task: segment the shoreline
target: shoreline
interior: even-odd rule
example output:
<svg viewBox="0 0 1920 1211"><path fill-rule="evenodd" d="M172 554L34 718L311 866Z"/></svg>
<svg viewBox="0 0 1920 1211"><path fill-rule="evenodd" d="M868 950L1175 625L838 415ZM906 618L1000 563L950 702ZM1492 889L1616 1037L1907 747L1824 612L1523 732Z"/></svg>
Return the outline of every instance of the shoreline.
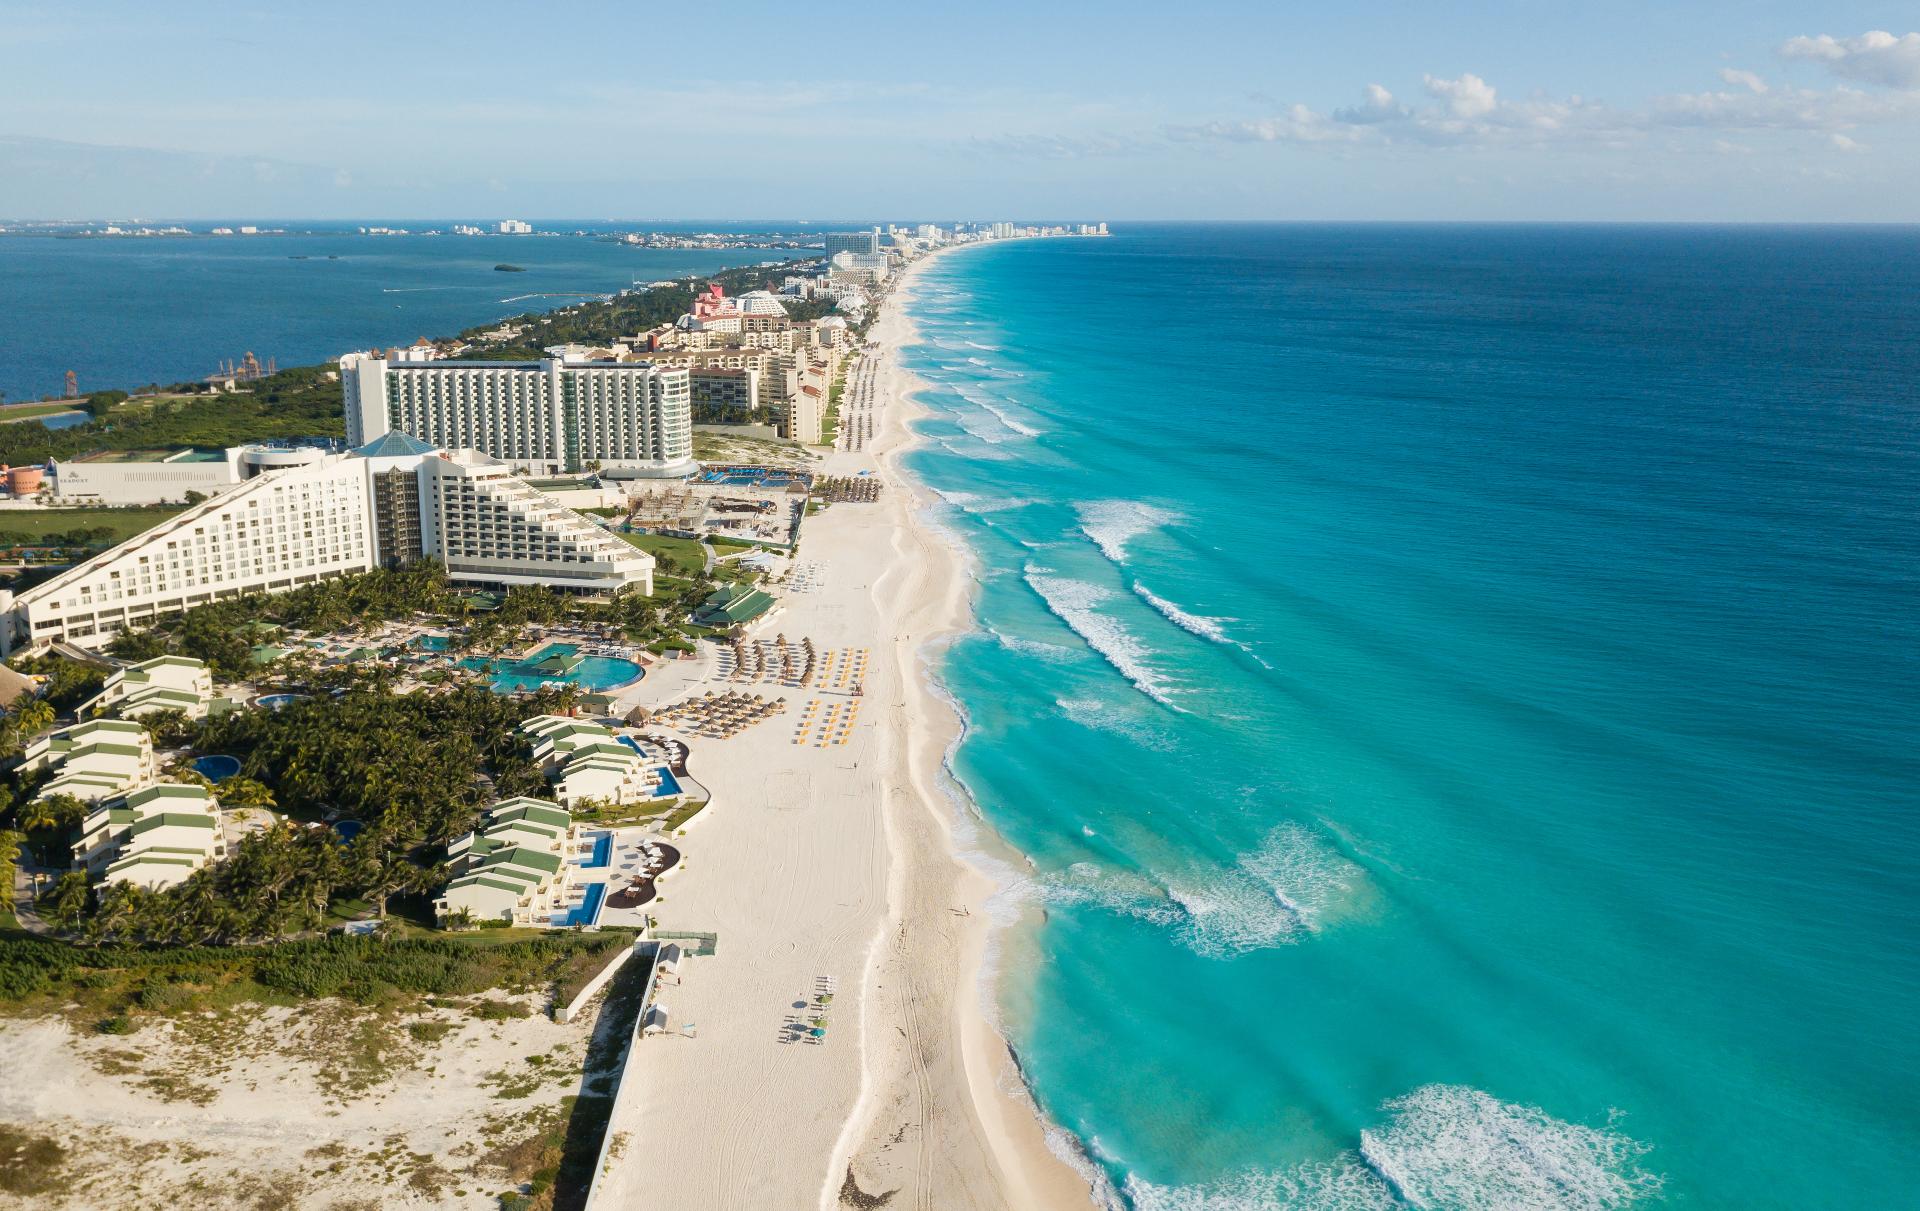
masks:
<svg viewBox="0 0 1920 1211"><path fill-rule="evenodd" d="M787 713L726 739L693 738L688 770L712 792L712 805L691 822L681 872L651 910L661 931L711 933L718 941L659 994L668 1029L635 1045L609 1118L608 1137L634 1141L625 1159L602 1171L594 1207L833 1209L887 1204L958 1211L1093 1207L1092 1184L1061 1158L983 999L995 881L963 851L973 846L961 809L949 793L947 760L964 723L930 675L940 649L971 628L973 578L965 550L923 516L937 497L901 468L923 384L902 367L898 350L913 334L904 310L917 274L937 253L902 272L870 332L874 435L866 450L827 450L812 468L822 475L877 478L877 500L834 504L811 517L780 612L751 631L755 639L810 640L818 650L869 654L860 695L827 683L802 689L733 683L786 697ZM717 651L705 649L672 677L643 680L635 702L652 708L728 681ZM829 743L806 721L832 717L859 705Z"/></svg>
<svg viewBox="0 0 1920 1211"><path fill-rule="evenodd" d="M956 812L972 811L986 844L1004 846L952 773L951 758L967 730L961 706L939 681L934 664L949 644L968 633L974 616L972 556L956 538L924 520L936 494L905 467L904 458L923 443L911 424L930 413L916 398L929 385L901 365L900 350L917 338L917 330L906 310L919 272L943 256L982 245L960 245L937 250L908 266L894 286L872 336L879 344L889 410L875 454L889 481L913 497L899 523L908 531L917 556L936 578L950 583L936 628L900 654L906 677L908 727L920 733L903 773L919 802L896 806L925 815L938 831L944 861L961 900L951 1010L964 1093L1003 1204L1014 1208L1099 1206L1102 1202L1089 1178L1058 1153L1057 1144L1078 1149L1034 1102L1017 1055L986 1008L997 987L998 972L988 966L997 927L989 903L1002 886L965 849L955 830ZM847 1126L851 1133L865 1118L870 1132L880 1105L878 1091L863 1087L862 1098ZM830 1171L842 1170L842 1152L837 1148ZM1004 856L1010 866L1021 859L1009 846ZM889 923L898 929L906 923L894 914ZM849 1165L861 1159L856 1151L845 1158Z"/></svg>

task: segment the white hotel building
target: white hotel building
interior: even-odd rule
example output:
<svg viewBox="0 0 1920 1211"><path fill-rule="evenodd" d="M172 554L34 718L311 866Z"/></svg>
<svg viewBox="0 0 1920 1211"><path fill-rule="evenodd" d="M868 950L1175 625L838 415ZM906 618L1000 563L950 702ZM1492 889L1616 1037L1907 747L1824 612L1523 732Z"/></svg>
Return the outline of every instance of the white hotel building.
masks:
<svg viewBox="0 0 1920 1211"><path fill-rule="evenodd" d="M398 351L390 358L367 353L348 354L339 361L348 441L356 446L397 430L442 447L474 449L504 461L514 471L536 475L577 473L593 465L667 479L694 472L690 379L686 371L647 364L579 360L567 347L554 347L545 359L530 363L436 360L423 348Z"/></svg>
<svg viewBox="0 0 1920 1211"><path fill-rule="evenodd" d="M19 595L0 589L0 652L64 641L95 648L123 629L218 599L290 589L336 576L433 558L456 580L499 586L540 584L575 593L607 593L631 586L651 594L653 558L528 486L498 461L470 450L444 451L401 433L390 433L354 452L259 475Z"/></svg>

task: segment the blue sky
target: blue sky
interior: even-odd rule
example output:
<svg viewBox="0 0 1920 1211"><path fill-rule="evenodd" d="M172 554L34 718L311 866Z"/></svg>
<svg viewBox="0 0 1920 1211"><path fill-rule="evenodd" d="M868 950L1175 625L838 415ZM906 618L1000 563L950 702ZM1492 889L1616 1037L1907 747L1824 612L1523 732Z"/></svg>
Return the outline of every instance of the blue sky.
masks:
<svg viewBox="0 0 1920 1211"><path fill-rule="evenodd" d="M0 3L0 215L15 217L600 217L621 219L871 217L1619 219L1920 221L1920 4L1701 2L1579 4L1508 0L1467 3L1006 3L984 0L930 9L856 2L711 5L415 3L305 5Z"/></svg>

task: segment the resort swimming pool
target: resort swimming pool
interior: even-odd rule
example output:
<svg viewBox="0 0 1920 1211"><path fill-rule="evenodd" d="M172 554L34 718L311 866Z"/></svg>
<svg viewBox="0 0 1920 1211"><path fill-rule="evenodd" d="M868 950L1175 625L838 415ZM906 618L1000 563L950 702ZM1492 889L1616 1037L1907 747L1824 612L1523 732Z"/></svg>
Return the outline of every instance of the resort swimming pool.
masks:
<svg viewBox="0 0 1920 1211"><path fill-rule="evenodd" d="M562 927L589 926L596 922L605 896L606 888L604 883L592 883L587 885L582 903L577 907L570 910L561 923Z"/></svg>
<svg viewBox="0 0 1920 1211"><path fill-rule="evenodd" d="M275 693L261 696L255 699L255 706L271 709L278 709L296 701L306 699L309 695L293 693Z"/></svg>
<svg viewBox="0 0 1920 1211"><path fill-rule="evenodd" d="M595 839L591 854L579 862L581 869L594 869L607 867L610 863L612 848L612 833L600 833Z"/></svg>
<svg viewBox="0 0 1920 1211"><path fill-rule="evenodd" d="M223 754L202 756L193 762L193 769L201 775L216 784L238 773L241 767L240 761L235 757Z"/></svg>
<svg viewBox="0 0 1920 1211"><path fill-rule="evenodd" d="M591 692L600 692L627 685L641 678L644 670L634 661L618 658L579 654L579 646L571 643L552 643L522 660L510 660L468 657L457 662L458 667L493 672L492 689L497 693L510 693L523 690L536 690L550 683L561 682Z"/></svg>
<svg viewBox="0 0 1920 1211"><path fill-rule="evenodd" d="M660 798L679 796L683 791L669 766L662 765L656 767L661 779L653 797ZM621 736L620 742L644 756L649 755L631 736Z"/></svg>

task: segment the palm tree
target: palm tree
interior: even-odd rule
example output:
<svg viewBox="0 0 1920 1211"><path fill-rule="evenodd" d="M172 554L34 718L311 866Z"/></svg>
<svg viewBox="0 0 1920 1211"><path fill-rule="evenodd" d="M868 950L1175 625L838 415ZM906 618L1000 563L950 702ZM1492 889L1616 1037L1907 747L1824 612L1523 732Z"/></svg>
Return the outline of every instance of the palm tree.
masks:
<svg viewBox="0 0 1920 1211"><path fill-rule="evenodd" d="M270 810L276 806L275 798L271 789L257 779L241 776L232 776L218 785L217 794L222 805L230 809L258 808Z"/></svg>
<svg viewBox="0 0 1920 1211"><path fill-rule="evenodd" d="M59 823L59 816L53 803L47 798L36 798L20 808L19 821L21 827L29 832L43 832L53 830Z"/></svg>
<svg viewBox="0 0 1920 1211"><path fill-rule="evenodd" d="M55 722L57 715L51 704L42 699L35 698L19 706L14 714L15 725L22 737L30 738L51 726Z"/></svg>
<svg viewBox="0 0 1920 1211"><path fill-rule="evenodd" d="M85 912L89 891L86 874L79 872L67 872L39 902L41 917L61 928L71 928L81 920Z"/></svg>

